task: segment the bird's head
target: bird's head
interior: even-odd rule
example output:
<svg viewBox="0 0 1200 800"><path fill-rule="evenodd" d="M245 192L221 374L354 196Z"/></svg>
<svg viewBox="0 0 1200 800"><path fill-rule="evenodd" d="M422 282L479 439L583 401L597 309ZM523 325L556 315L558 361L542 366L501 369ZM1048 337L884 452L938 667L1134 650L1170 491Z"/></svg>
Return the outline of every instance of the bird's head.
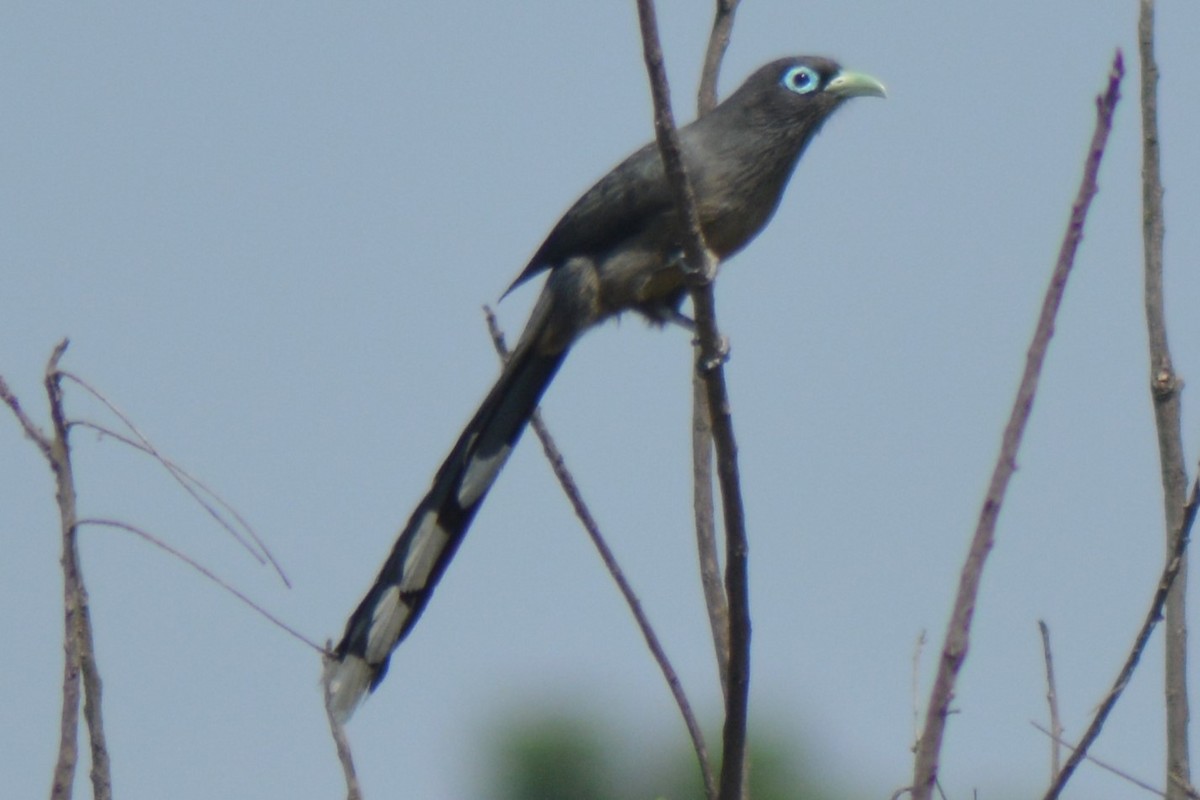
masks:
<svg viewBox="0 0 1200 800"><path fill-rule="evenodd" d="M817 126L847 99L863 96L887 97L883 83L868 75L847 70L831 59L812 56L798 56L776 60L756 70L722 105L740 110L746 116L774 126Z"/></svg>

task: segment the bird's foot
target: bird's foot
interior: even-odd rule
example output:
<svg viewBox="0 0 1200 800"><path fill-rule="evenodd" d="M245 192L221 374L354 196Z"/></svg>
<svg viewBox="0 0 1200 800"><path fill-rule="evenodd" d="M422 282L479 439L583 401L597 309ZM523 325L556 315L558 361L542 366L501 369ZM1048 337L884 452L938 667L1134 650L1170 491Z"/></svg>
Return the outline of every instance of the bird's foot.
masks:
<svg viewBox="0 0 1200 800"><path fill-rule="evenodd" d="M680 311L676 308L670 308L663 311L663 315L661 319L664 324L673 324L678 326L689 332L694 334L696 330L696 324L693 319Z"/></svg>

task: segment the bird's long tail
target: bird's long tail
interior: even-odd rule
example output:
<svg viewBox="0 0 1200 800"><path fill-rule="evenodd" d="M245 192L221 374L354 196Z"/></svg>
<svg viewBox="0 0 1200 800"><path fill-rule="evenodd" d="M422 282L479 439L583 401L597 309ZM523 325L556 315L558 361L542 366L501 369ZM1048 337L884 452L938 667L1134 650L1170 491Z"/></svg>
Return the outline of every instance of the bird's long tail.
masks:
<svg viewBox="0 0 1200 800"><path fill-rule="evenodd" d="M327 674L334 712L343 720L348 719L369 690L373 690L385 676L390 654L412 628L466 533L473 518L566 354L566 349L551 353L540 352L532 337L525 337L514 351L498 379L437 472L430 489L413 512L369 591L350 617Z"/></svg>

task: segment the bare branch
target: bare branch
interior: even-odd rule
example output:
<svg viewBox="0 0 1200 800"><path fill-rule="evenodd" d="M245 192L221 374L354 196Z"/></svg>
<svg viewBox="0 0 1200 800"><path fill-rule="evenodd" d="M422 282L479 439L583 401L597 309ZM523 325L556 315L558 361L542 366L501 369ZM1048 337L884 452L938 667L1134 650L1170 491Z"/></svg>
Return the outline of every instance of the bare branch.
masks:
<svg viewBox="0 0 1200 800"><path fill-rule="evenodd" d="M210 486L156 449L138 433L139 439L131 438L90 420L74 419L69 425L94 430L102 437L110 437L125 445L149 455L161 464L185 490L216 522L236 539L260 564L270 563L287 588L292 588L288 578L248 521L228 502ZM238 528L251 540L247 542ZM232 522L223 515L227 514L232 518ZM258 549L250 547L252 541Z"/></svg>
<svg viewBox="0 0 1200 800"><path fill-rule="evenodd" d="M697 370L692 373L693 407L692 442L693 464L693 509L697 546L698 566L713 643L723 698L728 696L729 630L729 608L721 577L715 526L712 463L713 440L707 401L707 385Z"/></svg>
<svg viewBox="0 0 1200 800"><path fill-rule="evenodd" d="M78 560L72 542L74 521L62 516L68 509L73 517L73 485L62 485L62 472L55 459L67 453L64 442L57 442L40 429L24 411L17 397L0 376L0 397L17 418L27 437L36 445L59 479L58 495L64 551L63 559L64 577L64 662L59 744L50 793L51 800L67 800L73 793L75 772L78 759L77 735L81 692L80 669L80 649L77 620L80 614L80 600L77 589ZM68 343L64 340L56 346L46 369L47 380L54 370ZM52 400L57 393L51 393Z"/></svg>
<svg viewBox="0 0 1200 800"><path fill-rule="evenodd" d="M1189 800L1200 800L1200 793L1188 782L1179 776L1172 774L1169 782L1179 788Z"/></svg>
<svg viewBox="0 0 1200 800"><path fill-rule="evenodd" d="M1150 387L1153 403L1164 501L1167 548L1171 549L1181 518L1187 487L1181 428L1180 391L1183 385L1174 371L1167 339L1163 285L1163 252L1164 216L1157 114L1158 69L1154 57L1154 0L1141 0L1138 28L1141 86L1144 275L1144 298L1149 344ZM1171 800L1181 800L1185 795L1183 788L1190 785L1189 732L1189 700L1187 686L1187 630L1186 609L1187 561L1184 557L1165 606L1165 638L1166 774L1175 780L1168 782L1167 797Z"/></svg>
<svg viewBox="0 0 1200 800"><path fill-rule="evenodd" d="M1191 529L1200 503L1200 476L1191 489L1191 496L1184 510L1181 525L1174 538L1172 551L1169 555L1160 578L1149 609L1129 655L1116 680L1096 712L1092 721L1081 740L1043 799L1052 800L1056 799L1091 745L1099 735L1107 718L1132 676L1153 630L1162 616L1162 612L1172 585L1183 563ZM1173 776L1175 786L1182 785L1175 781L1183 776ZM1189 785L1183 777L1184 785Z"/></svg>
<svg viewBox="0 0 1200 800"><path fill-rule="evenodd" d="M1146 782L1132 776L1126 772L1090 755L1085 755L1086 760L1136 786L1161 797L1166 797L1164 792ZM1066 747L1070 749L1074 749L1070 743L1046 729L1035 721L1030 721L1031 725L1051 739L1053 745Z"/></svg>
<svg viewBox="0 0 1200 800"><path fill-rule="evenodd" d="M283 631L319 653L325 653L324 648L312 641L268 611L239 590L191 557L168 544L158 537L134 525L117 520L98 518L84 518L77 521L77 526L93 525L120 529L131 533L183 562L236 598Z"/></svg>
<svg viewBox="0 0 1200 800"><path fill-rule="evenodd" d="M701 352L698 367L705 379L721 490L726 542L726 593L730 609L729 662L720 793L721 800L733 800L742 796L747 725L751 620L749 610L746 533L730 407L723 366L725 348L717 327L712 283L716 269L716 259L705 246L694 197L684 167L671 107L653 0L637 0L644 55L654 101L656 138L674 201L684 223L685 274L692 300Z"/></svg>
<svg viewBox="0 0 1200 800"><path fill-rule="evenodd" d="M98 800L111 800L111 770L102 718L102 685L95 657L88 598L82 575L77 539L76 495L61 384L61 373L58 365L69 344L64 338L53 350L44 372L44 384L49 404L54 438L35 438L47 459L55 475L62 544L61 562L64 576L64 673L62 713L60 719L60 745L52 780L51 798L71 798L78 756L77 743L81 681L85 718L88 728L92 766L91 773L94 797Z"/></svg>
<svg viewBox="0 0 1200 800"><path fill-rule="evenodd" d="M713 109L717 103L717 86L721 64L730 41L734 19L740 0L717 0L713 26L707 46L698 95L698 113L702 115Z"/></svg>
<svg viewBox="0 0 1200 800"><path fill-rule="evenodd" d="M715 527L712 463L713 438L708 408L708 392L704 376L698 371L692 371L693 412L692 437L693 467L693 510L697 542L698 564L714 646L723 697L728 697L729 628L729 607L721 579ZM697 100L698 115L705 115L717 105L717 85L721 64L730 39L734 17L739 0L717 0L714 22L708 43ZM697 341L695 354L698 361L701 357L700 346Z"/></svg>
<svg viewBox="0 0 1200 800"><path fill-rule="evenodd" d="M32 420L24 411L18 399L0 375L0 398L11 410L17 418L22 427L27 438L33 441L47 459L51 458L51 443L49 438Z"/></svg>
<svg viewBox="0 0 1200 800"><path fill-rule="evenodd" d="M927 641L927 631L922 628L914 644L911 669L911 691L912 703L913 737L912 751L915 753L918 746L920 734L919 689L920 660Z"/></svg>
<svg viewBox="0 0 1200 800"><path fill-rule="evenodd" d="M1051 748L1051 781L1059 774L1060 765L1060 747L1063 730L1059 710L1051 646L1048 626L1042 619L1038 623L1042 641L1047 685L1047 701L1049 709Z"/></svg>
<svg viewBox="0 0 1200 800"><path fill-rule="evenodd" d="M539 409L535 409L531 417L531 425L542 445L544 453L572 507L629 607L653 657L657 663L679 708L698 758L707 798L716 799L716 786L706 744L701 730L676 672L670 662L636 594L624 574L605 539L544 420ZM489 306L483 308L492 342L502 361L508 360L509 352L493 311Z"/></svg>
<svg viewBox="0 0 1200 800"><path fill-rule="evenodd" d="M1054 327L1054 322L1083 232L1087 211L1097 190L1097 175L1110 129L1124 68L1120 50L1114 59L1105 94L1097 99L1096 127L1087 153L1084 173L1026 359L1026 365L1002 440L1002 444L961 575L956 599L942 649L939 667L926 712L925 725L914 761L913 800L929 800L937 777L940 749L957 677L967 655L970 629L986 558L993 544L997 519L1009 481L1015 469L1017 452L1031 411L1038 380Z"/></svg>
<svg viewBox="0 0 1200 800"><path fill-rule="evenodd" d="M161 453L133 423L131 419L104 395L82 378L65 370L62 375L76 383L98 400L131 431L136 440L125 437L104 427L88 422L74 422L108 435L149 455L159 462L190 496L222 527L260 563L269 563L286 586L292 587L282 568L254 530L236 510L213 490ZM209 503L200 496L200 492L206 494L231 515L245 533L245 536L231 524Z"/></svg>

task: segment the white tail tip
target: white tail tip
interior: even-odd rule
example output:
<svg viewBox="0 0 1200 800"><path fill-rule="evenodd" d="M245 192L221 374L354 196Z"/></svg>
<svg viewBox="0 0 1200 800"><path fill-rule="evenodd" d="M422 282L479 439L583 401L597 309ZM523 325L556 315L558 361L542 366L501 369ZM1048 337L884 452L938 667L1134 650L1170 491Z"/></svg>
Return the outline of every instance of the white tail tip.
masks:
<svg viewBox="0 0 1200 800"><path fill-rule="evenodd" d="M330 712L340 724L345 724L366 696L373 672L365 660L358 656L349 655L342 659L331 659L326 662L323 677L326 699Z"/></svg>

